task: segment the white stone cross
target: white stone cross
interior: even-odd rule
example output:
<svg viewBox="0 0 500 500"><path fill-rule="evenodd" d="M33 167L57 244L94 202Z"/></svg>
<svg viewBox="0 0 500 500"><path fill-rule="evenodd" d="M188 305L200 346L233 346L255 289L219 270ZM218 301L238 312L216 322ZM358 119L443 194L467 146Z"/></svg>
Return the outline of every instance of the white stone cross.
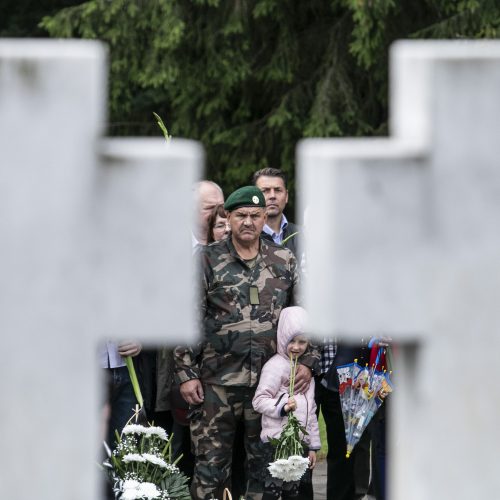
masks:
<svg viewBox="0 0 500 500"><path fill-rule="evenodd" d="M194 339L191 255L192 185L201 173L202 148L194 142L173 140L168 147L158 131L159 139L101 139L105 121L106 69L104 47L97 42L4 40L0 42L0 326L2 344L0 366L1 413L0 493L4 499L83 500L98 498L98 479L102 474L95 465L99 455L97 341L108 338L137 339L147 342L188 342Z"/></svg>
<svg viewBox="0 0 500 500"><path fill-rule="evenodd" d="M312 320L311 328L320 335L340 334L351 341L384 332L402 344L396 370L397 384L393 395L391 445L389 452L389 491L391 500L485 499L498 497L498 466L500 462L500 391L497 386L500 334L500 43L464 41L398 42L391 51L391 138L306 140L298 148L300 198L302 209L308 208L306 250L308 274L305 298Z"/></svg>

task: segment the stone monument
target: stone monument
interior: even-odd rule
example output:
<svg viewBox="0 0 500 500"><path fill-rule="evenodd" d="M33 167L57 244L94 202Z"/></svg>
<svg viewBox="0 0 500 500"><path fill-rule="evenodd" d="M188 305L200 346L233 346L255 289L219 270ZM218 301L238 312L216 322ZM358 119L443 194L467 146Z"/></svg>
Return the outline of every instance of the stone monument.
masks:
<svg viewBox="0 0 500 500"><path fill-rule="evenodd" d="M2 334L2 359L0 363L2 450L0 461L0 490L4 499L87 500L98 497L98 428L99 386L97 360L97 341L107 338L138 339L144 342L188 342L194 340L191 240L192 183L200 177L203 155L200 145L189 141L173 140L168 147L159 132L159 139L103 139L106 89L106 50L100 43L87 41L4 40L0 41L0 330Z"/></svg>
<svg viewBox="0 0 500 500"><path fill-rule="evenodd" d="M497 497L500 393L496 388L496 354L500 348L500 234L498 227L500 216L500 43L492 41L397 42L391 50L390 137L366 139L313 139L302 142L298 149L299 180L301 207L308 210L308 225L305 240L308 268L305 298L312 319L310 328L319 335L338 335L351 341L372 335L391 335L400 347L394 377L396 381L392 404L389 458L389 493L392 500L484 499Z"/></svg>

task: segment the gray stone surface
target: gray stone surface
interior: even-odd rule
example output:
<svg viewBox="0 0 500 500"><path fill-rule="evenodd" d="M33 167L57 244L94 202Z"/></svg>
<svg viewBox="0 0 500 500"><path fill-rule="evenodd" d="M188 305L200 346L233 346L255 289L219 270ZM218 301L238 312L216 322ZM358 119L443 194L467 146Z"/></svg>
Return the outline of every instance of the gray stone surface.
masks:
<svg viewBox="0 0 500 500"><path fill-rule="evenodd" d="M327 464L326 460L319 460L317 463L313 472L313 482L314 500L326 500L326 492L327 470Z"/></svg>
<svg viewBox="0 0 500 500"><path fill-rule="evenodd" d="M390 498L410 500L493 498L496 490L498 458L500 393L494 386L500 327L500 233L497 229L500 218L500 96L500 44L496 42L398 42L391 51L391 137L384 139L306 140L298 148L300 200L303 209L307 208L309 237L305 237L309 279L305 299L312 318L310 329L320 335L338 334L351 340L382 333L391 335L401 344L394 376L397 382L391 407ZM319 242L319 233L327 236Z"/></svg>
<svg viewBox="0 0 500 500"><path fill-rule="evenodd" d="M163 140L102 140L105 118L106 50L97 42L2 40L0 46L0 328L3 344L0 374L3 410L0 414L2 433L2 453L0 457L0 490L4 499L79 500L97 499L98 457L98 405L101 400L96 362L96 344L101 338L135 338L143 341L188 342L193 339L191 244L190 240L192 183L201 173L202 153L200 146L188 141L172 141L168 148Z"/></svg>

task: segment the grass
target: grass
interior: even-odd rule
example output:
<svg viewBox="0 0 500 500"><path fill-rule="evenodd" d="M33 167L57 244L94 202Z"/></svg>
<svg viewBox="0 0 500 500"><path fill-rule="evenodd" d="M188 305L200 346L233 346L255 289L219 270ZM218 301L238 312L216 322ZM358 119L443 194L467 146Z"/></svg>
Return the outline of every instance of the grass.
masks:
<svg viewBox="0 0 500 500"><path fill-rule="evenodd" d="M326 428L324 419L322 413L320 412L318 420L320 434L321 444L321 448L317 455L318 459L321 460L326 459L327 454L328 450L328 447L326 435Z"/></svg>

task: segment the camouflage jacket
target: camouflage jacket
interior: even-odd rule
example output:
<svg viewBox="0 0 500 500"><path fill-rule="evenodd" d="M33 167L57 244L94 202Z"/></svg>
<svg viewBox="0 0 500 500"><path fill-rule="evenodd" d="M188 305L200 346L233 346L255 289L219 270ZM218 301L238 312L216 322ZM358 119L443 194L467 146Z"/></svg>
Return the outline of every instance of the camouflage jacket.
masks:
<svg viewBox="0 0 500 500"><path fill-rule="evenodd" d="M180 383L198 377L205 383L219 385L256 387L263 364L276 352L277 323L282 308L295 304L298 279L296 260L291 251L261 238L259 255L252 269L238 255L230 238L201 249L202 296L201 307L203 342L195 349L178 347L175 351L177 377ZM305 365L315 366L317 356L305 356Z"/></svg>

